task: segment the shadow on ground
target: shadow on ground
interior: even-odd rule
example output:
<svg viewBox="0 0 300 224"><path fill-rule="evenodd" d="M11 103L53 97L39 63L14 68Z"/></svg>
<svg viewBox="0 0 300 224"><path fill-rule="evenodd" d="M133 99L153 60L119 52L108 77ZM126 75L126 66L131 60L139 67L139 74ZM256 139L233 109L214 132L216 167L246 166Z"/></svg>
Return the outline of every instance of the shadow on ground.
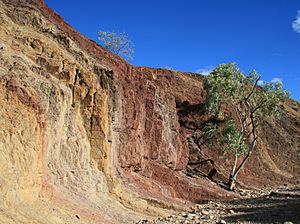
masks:
<svg viewBox="0 0 300 224"><path fill-rule="evenodd" d="M296 194L284 193L278 193L272 192L270 195L252 199L243 199L241 200L228 202L228 207L234 206L234 213L229 216L223 218L229 223L240 222L269 223L283 223L288 221L295 223L300 223L300 195Z"/></svg>

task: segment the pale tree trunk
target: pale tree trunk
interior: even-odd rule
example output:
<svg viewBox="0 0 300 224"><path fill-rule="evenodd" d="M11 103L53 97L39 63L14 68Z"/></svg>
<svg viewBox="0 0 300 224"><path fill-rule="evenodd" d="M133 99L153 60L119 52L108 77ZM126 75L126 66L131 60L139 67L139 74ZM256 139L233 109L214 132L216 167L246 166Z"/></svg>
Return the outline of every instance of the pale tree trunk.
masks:
<svg viewBox="0 0 300 224"><path fill-rule="evenodd" d="M229 191L233 191L235 187L236 179L237 175L233 174L233 176L231 173L229 178L228 185L228 189Z"/></svg>
<svg viewBox="0 0 300 224"><path fill-rule="evenodd" d="M232 191L234 190L237 178L238 175L240 171L249 158L251 154L252 150L248 152L248 153L244 158L240 165L230 174L228 184L228 190Z"/></svg>
<svg viewBox="0 0 300 224"><path fill-rule="evenodd" d="M237 152L235 155L235 159L228 181L228 190L232 191L234 190L237 178L238 175L240 171L244 166L244 165L248 160L254 149L256 145L257 138L256 133L256 124L254 120L254 114L250 112L250 116L252 128L250 136L251 134L252 136L252 141L247 153L247 154L243 159L239 166L237 168L237 159L238 161ZM246 118L242 123L242 131L243 135L248 133L245 132L246 128L245 124L244 122L246 122Z"/></svg>
<svg viewBox="0 0 300 224"><path fill-rule="evenodd" d="M235 190L234 189L237 177L240 171L244 166L244 165L248 160L249 159L252 152L255 147L257 139L256 134L257 133L252 134L254 135L252 142L247 154L244 158L243 160L237 168L236 169L237 163L237 156L235 156L235 161L231 172L229 178L228 185L228 189L231 191ZM254 132L255 132L255 127L254 130L253 128Z"/></svg>
<svg viewBox="0 0 300 224"><path fill-rule="evenodd" d="M233 191L234 189L236 178L235 171L236 173L236 170L237 162L238 158L236 153L234 163L231 170L229 177L228 184L228 190Z"/></svg>
<svg viewBox="0 0 300 224"><path fill-rule="evenodd" d="M247 162L255 147L257 139L256 132L257 123L255 121L254 116L255 112L259 109L261 105L259 105L255 108L251 110L251 105L249 100L256 88L257 84L260 79L260 77L258 77L255 81L255 82L252 89L249 94L245 97L244 98L236 108L237 109L237 113L239 117L239 121L241 126L241 132L242 134L240 139L239 140L239 144L243 143L244 139L248 139L246 141L250 139L252 139L251 145L250 145L247 153L244 157L242 161L238 167L237 164L238 160L237 151L236 151L235 155L235 159L228 181L228 190L233 191L236 183L237 177L240 171L244 166L245 163ZM250 125L252 130L251 130L249 136L247 130ZM250 118L250 122L248 125L247 122L248 118ZM243 111L244 108L244 113Z"/></svg>

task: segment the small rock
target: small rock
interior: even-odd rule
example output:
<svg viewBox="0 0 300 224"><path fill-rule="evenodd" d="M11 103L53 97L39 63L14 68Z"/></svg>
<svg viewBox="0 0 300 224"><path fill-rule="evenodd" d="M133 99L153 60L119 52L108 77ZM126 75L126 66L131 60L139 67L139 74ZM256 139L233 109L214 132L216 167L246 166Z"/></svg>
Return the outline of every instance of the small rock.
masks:
<svg viewBox="0 0 300 224"><path fill-rule="evenodd" d="M221 219L218 223L221 224L226 224L226 221Z"/></svg>
<svg viewBox="0 0 300 224"><path fill-rule="evenodd" d="M229 213L234 214L235 213L234 210L230 209L229 212Z"/></svg>
<svg viewBox="0 0 300 224"><path fill-rule="evenodd" d="M202 210L201 213L203 215L209 215L209 211L205 210Z"/></svg>
<svg viewBox="0 0 300 224"><path fill-rule="evenodd" d="M187 217L188 215L186 213L182 212L181 215L183 217Z"/></svg>
<svg viewBox="0 0 300 224"><path fill-rule="evenodd" d="M193 218L197 215L193 214L188 214L188 219L192 219L190 220L195 219Z"/></svg>
<svg viewBox="0 0 300 224"><path fill-rule="evenodd" d="M285 224L293 224L293 222L285 221L287 222L282 223Z"/></svg>

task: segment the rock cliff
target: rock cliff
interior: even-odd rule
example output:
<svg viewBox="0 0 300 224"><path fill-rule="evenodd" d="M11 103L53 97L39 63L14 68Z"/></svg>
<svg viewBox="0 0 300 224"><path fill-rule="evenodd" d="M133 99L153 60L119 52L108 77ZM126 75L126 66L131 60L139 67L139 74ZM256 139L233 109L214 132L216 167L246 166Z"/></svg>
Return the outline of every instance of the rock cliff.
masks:
<svg viewBox="0 0 300 224"><path fill-rule="evenodd" d="M131 223L141 218L156 215L168 215L170 211L184 209L194 203L217 199L225 200L240 197L236 194L227 192L214 182L222 181L227 176L225 163L218 159L218 149L211 148L196 141L194 134L210 118L203 109L204 95L201 76L162 69L153 69L145 67L134 67L78 33L63 21L61 17L47 7L42 0L0 0L0 7L0 198L0 223ZM255 186L289 184L299 183L300 166L299 162L300 126L299 103L290 100L283 105L285 113L282 119L276 122L266 122L261 128L261 137L257 151L242 174L240 184ZM208 160L213 161L214 166L206 164L200 169L196 161ZM212 177L206 177L214 168L217 173Z"/></svg>

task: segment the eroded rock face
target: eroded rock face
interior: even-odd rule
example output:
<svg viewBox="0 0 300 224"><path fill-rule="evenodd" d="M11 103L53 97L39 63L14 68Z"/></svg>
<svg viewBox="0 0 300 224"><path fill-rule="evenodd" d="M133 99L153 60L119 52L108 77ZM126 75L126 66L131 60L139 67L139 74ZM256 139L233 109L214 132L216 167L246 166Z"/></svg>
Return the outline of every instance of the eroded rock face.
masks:
<svg viewBox="0 0 300 224"><path fill-rule="evenodd" d="M151 215L168 215L172 209L183 209L195 202L216 199L233 199L239 195L227 192L209 179L190 177L188 165L200 159L211 159L216 167L218 178L222 180L226 175L225 169L218 157L218 149L200 148L191 136L210 118L203 109L204 97L201 76L165 70L131 66L120 58L106 51L95 43L80 35L63 21L61 17L52 11L40 0L0 0L0 187L0 223L132 223L136 220ZM261 148L246 168L250 176L245 172L240 184L258 184L268 182L278 184L284 182L295 183L300 174L298 161L299 153L299 114L294 108L298 106L286 104L287 120L291 128L282 123L266 123L262 131ZM273 144L270 132L282 139L280 144ZM213 168L208 165L204 171L208 174ZM285 147L288 153L280 151L281 146ZM291 164L282 164L291 158ZM269 131L275 127L277 132Z"/></svg>

